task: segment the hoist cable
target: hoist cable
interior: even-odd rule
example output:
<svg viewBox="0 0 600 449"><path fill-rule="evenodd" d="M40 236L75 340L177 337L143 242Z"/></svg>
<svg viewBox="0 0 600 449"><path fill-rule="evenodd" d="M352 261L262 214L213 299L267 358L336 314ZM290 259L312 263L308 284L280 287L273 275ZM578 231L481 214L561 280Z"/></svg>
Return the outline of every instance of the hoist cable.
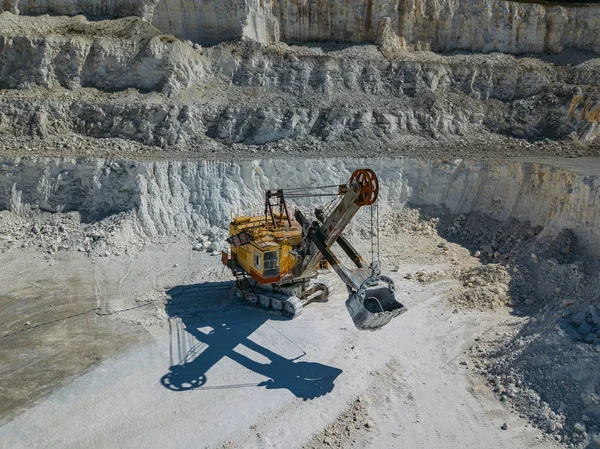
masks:
<svg viewBox="0 0 600 449"><path fill-rule="evenodd" d="M380 250L380 234L379 217L379 213L378 202L376 202L376 214L377 226L376 230L377 234L377 246L378 260L381 261Z"/></svg>
<svg viewBox="0 0 600 449"><path fill-rule="evenodd" d="M284 193L289 192L295 192L311 190L317 190L331 188L337 188L340 186L338 185L330 185L326 186L322 186L304 187L293 188L281 189Z"/></svg>
<svg viewBox="0 0 600 449"><path fill-rule="evenodd" d="M286 195L285 198L303 198L322 197L326 197L339 196L339 194L326 194L320 193L322 194L318 194L314 193L316 194L294 194Z"/></svg>
<svg viewBox="0 0 600 449"><path fill-rule="evenodd" d="M374 244L373 225L373 205L371 205L370 210L371 218L370 222L371 232L371 265L373 265L374 259Z"/></svg>

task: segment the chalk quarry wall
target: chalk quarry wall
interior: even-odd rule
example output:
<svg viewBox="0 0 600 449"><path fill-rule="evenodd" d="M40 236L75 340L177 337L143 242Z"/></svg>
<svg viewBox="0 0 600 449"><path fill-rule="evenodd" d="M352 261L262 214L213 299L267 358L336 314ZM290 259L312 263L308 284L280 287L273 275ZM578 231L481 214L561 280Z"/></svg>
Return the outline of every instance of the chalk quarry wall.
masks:
<svg viewBox="0 0 600 449"><path fill-rule="evenodd" d="M467 58L460 57L423 61L320 57L312 55L284 58L262 51L248 50L248 54L241 56L232 49L215 49L206 55L182 42L165 42L162 36L153 36L145 40L119 40L90 36L0 37L0 89L93 87L112 92L132 87L144 91L176 92L185 87L215 83L228 87L232 85L251 91L259 90L265 102L239 96L226 103L189 102L185 104L165 100L161 102L124 101L72 96L52 99L8 95L0 99L0 133L45 136L72 132L100 138L117 137L156 146L199 147L208 137L227 143L260 145L285 139L316 139L326 142L348 140L395 142L407 134L434 137L442 135L466 135L482 126L491 132L525 138L564 138L573 134L581 140L592 140L600 130L597 115L600 108L600 98L594 86L600 83L600 64L590 64L572 67L558 67L503 55ZM329 100L337 98L354 98L350 103Z"/></svg>
<svg viewBox="0 0 600 449"><path fill-rule="evenodd" d="M332 40L355 42L376 42L382 37L385 22L400 44L410 49L429 49L435 51L459 50L514 53L559 52L569 47L600 53L600 42L597 38L600 27L600 6L572 7L554 6L498 0L212 0L5 0L0 3L0 10L25 15L55 14L68 15L83 14L91 18L114 18L136 15L150 22L161 31L205 45L243 37L251 38L263 43Z"/></svg>
<svg viewBox="0 0 600 449"><path fill-rule="evenodd" d="M410 159L379 159L259 160L243 162L176 161L138 162L119 160L78 161L63 159L25 159L0 159L0 209L22 210L32 206L51 211L79 211L90 220L125 211L136 210L138 232L146 237L192 235L212 226L226 227L231 211L247 211L262 204L264 188L328 185L345 183L354 169L363 166L373 167L380 180L380 209L382 213L401 209L405 204L443 206L456 214L477 212L499 220L515 219L544 227L543 235L554 235L564 228L572 229L585 246L595 254L600 255L600 176L592 176L546 164L511 161L454 161L446 162ZM310 206L306 199L301 205Z"/></svg>
<svg viewBox="0 0 600 449"><path fill-rule="evenodd" d="M38 86L52 88L61 86L69 89L91 87L110 92L133 88L143 92L150 91L172 92L186 86L202 77L204 68L198 53L189 45L170 36L163 35L151 25L136 17L98 22L88 21L83 16L46 18L20 17L7 12L0 15L0 89L29 89Z"/></svg>

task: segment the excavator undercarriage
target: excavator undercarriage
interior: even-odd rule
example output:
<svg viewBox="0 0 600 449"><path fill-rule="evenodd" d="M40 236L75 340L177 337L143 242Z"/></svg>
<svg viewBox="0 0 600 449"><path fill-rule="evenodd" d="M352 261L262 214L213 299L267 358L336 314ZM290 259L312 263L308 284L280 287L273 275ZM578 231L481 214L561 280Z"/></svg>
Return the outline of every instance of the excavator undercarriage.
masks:
<svg viewBox="0 0 600 449"><path fill-rule="evenodd" d="M333 293L334 289L333 283L329 280L319 279L314 279L293 284L283 285L261 285L255 282L253 278L243 271L235 273L236 279L235 286L231 289L231 294L234 299L247 302L258 307L279 311L286 317L293 318L299 316L302 312L304 305L314 302L323 302L328 300L329 296Z"/></svg>
<svg viewBox="0 0 600 449"><path fill-rule="evenodd" d="M335 193L314 193L317 187L293 189L284 190L266 190L264 215L234 217L230 224L229 251L223 251L223 263L231 269L236 279L236 284L232 291L234 297L260 307L278 311L291 318L299 316L305 304L326 301L333 292L333 284L330 280L317 277L325 269L332 269L346 285L349 293L346 306L357 328L363 330L373 330L381 328L407 309L395 299L394 283L389 277L380 275L379 264L376 260L368 265L347 239L342 234L345 228L361 207L374 205L378 195L378 180L371 169L357 169L347 184L323 187L338 189ZM286 198L303 198L312 196L332 196L333 200L326 207L315 210L315 219L311 221L297 208L292 219L288 211ZM355 267L351 269L343 265L330 248L337 243Z"/></svg>

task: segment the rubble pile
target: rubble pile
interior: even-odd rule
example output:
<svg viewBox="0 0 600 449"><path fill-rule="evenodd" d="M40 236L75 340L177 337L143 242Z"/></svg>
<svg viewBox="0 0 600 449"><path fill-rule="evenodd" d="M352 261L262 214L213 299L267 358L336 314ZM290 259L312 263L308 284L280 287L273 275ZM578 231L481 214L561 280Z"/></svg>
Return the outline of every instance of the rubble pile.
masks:
<svg viewBox="0 0 600 449"><path fill-rule="evenodd" d="M440 234L463 244L481 261L480 266L458 270L457 277L463 284L464 290L450 300L454 303L466 307L509 306L520 319L510 325L511 329L476 339L469 351L475 362L475 371L481 374L500 400L508 403L524 418L544 431L548 437L575 447L594 447L600 440L600 369L599 294L600 278L597 261L580 244L573 232L566 229L553 236L545 234L543 228L513 221L500 222L478 214L458 215L440 214Z"/></svg>
<svg viewBox="0 0 600 449"><path fill-rule="evenodd" d="M403 208L398 212L391 215L388 223L384 228L384 233L387 235L411 234L417 236L423 236L427 237L437 235L437 226L440 220L438 217L424 217L418 208L408 206Z"/></svg>
<svg viewBox="0 0 600 449"><path fill-rule="evenodd" d="M451 301L456 304L474 308L492 308L499 306L510 305L511 301L509 291L509 284L511 280L511 276L503 265L499 264L488 264L470 268L460 269L455 275L457 279L461 281L464 288L460 293L452 297Z"/></svg>
<svg viewBox="0 0 600 449"><path fill-rule="evenodd" d="M469 349L475 361L475 370L482 376L499 399L510 404L519 415L557 441L569 444L573 447L586 447L595 448L600 438L600 383L597 373L600 368L600 346L587 345L574 341L561 330L554 319L532 317L522 329L495 337L485 342L478 342Z"/></svg>
<svg viewBox="0 0 600 449"><path fill-rule="evenodd" d="M226 230L213 226L197 237L192 245L192 249L196 251L205 251L211 253L211 255L220 255L222 250L226 248L225 239L228 235Z"/></svg>
<svg viewBox="0 0 600 449"><path fill-rule="evenodd" d="M79 212L57 213L52 213L37 211L30 211L18 214L8 211L0 211L0 252L5 252L16 249L33 247L51 256L66 251L75 251L101 257L124 254L137 246L143 245L143 240L134 236L124 235L124 231L127 227L126 223L131 222L133 213L122 213L108 217L98 222L90 223L82 223Z"/></svg>
<svg viewBox="0 0 600 449"><path fill-rule="evenodd" d="M577 307L576 301L569 301L572 307L567 307L563 313L563 328L569 335L572 339L587 343L592 344L600 347L600 296L598 296L594 302L585 308Z"/></svg>

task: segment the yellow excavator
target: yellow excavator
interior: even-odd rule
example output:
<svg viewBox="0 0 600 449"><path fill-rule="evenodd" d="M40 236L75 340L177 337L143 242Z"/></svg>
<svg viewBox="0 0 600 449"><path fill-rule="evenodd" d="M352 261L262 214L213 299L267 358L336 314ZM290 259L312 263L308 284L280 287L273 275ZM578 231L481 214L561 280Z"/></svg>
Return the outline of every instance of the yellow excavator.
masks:
<svg viewBox="0 0 600 449"><path fill-rule="evenodd" d="M407 309L395 299L394 282L389 277L381 275L379 261L368 264L342 234L346 227L362 206L373 206L377 199L379 187L378 179L371 169L356 169L346 184L331 186L270 190L266 190L264 214L253 216L238 215L232 218L229 227L228 248L222 252L222 261L232 272L237 280L231 294L237 299L265 308L277 310L292 318L301 314L304 305L316 301L326 301L333 290L332 282L317 278L324 269L332 268L347 286L349 295L346 306L357 328L363 330L373 330L381 328ZM286 199L316 197L331 196L332 200L324 207L314 209L314 219L310 220L298 208L291 217ZM352 269L343 265L330 248L336 243L355 265Z"/></svg>

